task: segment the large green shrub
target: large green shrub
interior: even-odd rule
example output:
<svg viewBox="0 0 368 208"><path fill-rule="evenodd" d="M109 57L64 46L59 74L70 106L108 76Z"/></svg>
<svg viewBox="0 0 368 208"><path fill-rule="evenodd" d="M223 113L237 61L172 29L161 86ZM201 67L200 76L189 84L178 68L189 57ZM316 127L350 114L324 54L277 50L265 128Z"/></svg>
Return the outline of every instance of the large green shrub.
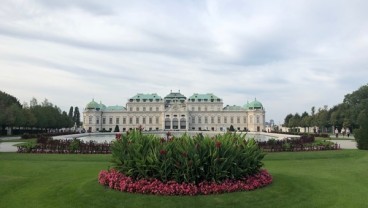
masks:
<svg viewBox="0 0 368 208"><path fill-rule="evenodd" d="M165 138L160 138L153 135L145 135L135 130L129 133L121 135L117 135L117 140L112 143L112 152L114 168L126 175L136 179L145 178L156 178L163 181L170 181L198 183L202 181L221 181L228 178L235 179L239 179L257 173L263 165L261 161L264 155L254 140L246 141L245 135L233 134L229 133L212 137L200 135L192 137L185 134L180 137L172 137L169 135Z"/></svg>
<svg viewBox="0 0 368 208"><path fill-rule="evenodd" d="M354 131L354 136L357 142L357 145L359 149L361 149L368 150L368 110L364 110L359 114L358 119L358 123L360 127Z"/></svg>

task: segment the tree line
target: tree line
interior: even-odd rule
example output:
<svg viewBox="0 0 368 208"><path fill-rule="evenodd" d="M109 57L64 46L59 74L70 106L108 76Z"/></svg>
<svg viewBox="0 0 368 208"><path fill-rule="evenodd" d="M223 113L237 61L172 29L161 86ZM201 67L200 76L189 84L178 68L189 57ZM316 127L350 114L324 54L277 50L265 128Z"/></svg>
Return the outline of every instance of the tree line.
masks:
<svg viewBox="0 0 368 208"><path fill-rule="evenodd" d="M368 85L364 85L357 90L349 94L345 95L343 102L329 109L327 105L317 109L314 107L311 108L311 115L306 112L302 113L301 115L297 113L293 114L289 114L285 117L284 122L284 126L291 128L302 127L306 128L317 127L325 132L332 127L337 127L340 131L342 127L343 128L349 128L352 130L359 128L360 125L358 121L359 114L368 109Z"/></svg>
<svg viewBox="0 0 368 208"><path fill-rule="evenodd" d="M46 99L39 104L36 98L32 98L29 104L27 103L20 104L17 98L4 92L0 91L0 123L1 133L5 135L5 129L7 128L14 129L12 128L22 129L21 133L22 132L28 132L34 130L42 130L46 131L51 129L55 129L68 128L73 127L76 123L77 127L81 125L80 119L80 115L78 107L74 107L74 115L73 112L73 107L71 107L71 114L69 111L69 116L65 111L61 111L61 110L58 106L54 105Z"/></svg>

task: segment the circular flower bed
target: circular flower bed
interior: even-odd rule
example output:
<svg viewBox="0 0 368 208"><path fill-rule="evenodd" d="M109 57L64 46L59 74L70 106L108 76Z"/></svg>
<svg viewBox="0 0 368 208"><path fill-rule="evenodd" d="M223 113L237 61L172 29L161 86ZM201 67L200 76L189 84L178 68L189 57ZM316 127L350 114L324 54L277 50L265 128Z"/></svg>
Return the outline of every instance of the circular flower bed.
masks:
<svg viewBox="0 0 368 208"><path fill-rule="evenodd" d="M272 183L272 177L266 170L262 170L257 174L244 178L241 180L235 180L227 179L219 183L213 182L202 182L197 185L193 183L178 183L175 181L169 181L165 183L156 179L145 179L135 180L130 177L128 177L112 168L110 171L102 170L99 174L99 183L113 189L124 192L137 193L161 195L200 195L215 194L239 191L250 191L267 185Z"/></svg>
<svg viewBox="0 0 368 208"><path fill-rule="evenodd" d="M99 173L99 183L120 191L155 194L162 195L186 195L209 194L229 192L245 190L252 190L269 184L273 181L271 175L265 170L260 169L263 165L262 161L264 154L255 141L245 139L245 135L233 134L230 133L213 136L215 137L203 136L202 134L192 137L185 134L179 137L174 137L168 132L165 138L159 138L153 135L146 135L137 130L123 134L116 134L116 141L112 142L111 149L113 160L113 166L111 170L104 170Z"/></svg>

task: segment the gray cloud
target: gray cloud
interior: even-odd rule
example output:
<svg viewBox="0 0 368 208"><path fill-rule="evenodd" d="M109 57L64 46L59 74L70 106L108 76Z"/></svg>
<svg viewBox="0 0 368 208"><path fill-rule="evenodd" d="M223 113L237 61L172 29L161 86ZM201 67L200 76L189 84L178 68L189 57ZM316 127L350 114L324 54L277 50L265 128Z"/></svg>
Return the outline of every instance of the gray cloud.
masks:
<svg viewBox="0 0 368 208"><path fill-rule="evenodd" d="M22 101L28 101L30 93L47 99L60 106L80 105L80 109L93 98L101 100L107 105L124 104L128 98L139 92L147 93L156 92L164 96L171 90L181 90L187 97L196 92L201 93L211 92L223 98L226 104L242 105L247 101L256 98L262 102L267 110L267 118L281 122L286 114L308 110L313 106L334 105L342 101L344 95L367 83L368 69L368 15L365 10L368 6L368 2L362 0L344 1L275 1L271 2L255 1L132 1L118 1L78 0L54 1L38 0L22 2L8 0L3 2L0 12L0 88L17 97ZM19 87L9 79L22 80L23 88ZM34 75L25 73L25 69L32 70ZM41 73L45 79L38 78Z"/></svg>

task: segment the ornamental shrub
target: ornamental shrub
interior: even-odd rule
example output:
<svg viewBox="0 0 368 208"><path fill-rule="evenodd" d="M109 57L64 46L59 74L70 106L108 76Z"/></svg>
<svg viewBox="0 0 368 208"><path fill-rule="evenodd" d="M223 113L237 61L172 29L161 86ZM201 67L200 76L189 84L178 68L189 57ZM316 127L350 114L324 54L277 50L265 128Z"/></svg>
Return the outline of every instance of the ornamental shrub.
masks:
<svg viewBox="0 0 368 208"><path fill-rule="evenodd" d="M357 145L358 149L364 150L368 150L368 109L361 111L358 117L358 121L359 127L358 129L354 130L354 136L357 142Z"/></svg>
<svg viewBox="0 0 368 208"><path fill-rule="evenodd" d="M220 182L229 179L240 179L258 173L263 164L261 160L264 158L264 154L253 139L247 141L243 135L232 133L217 135L213 137L198 135L192 137L186 134L179 137L172 137L169 132L165 138L160 138L154 135L146 135L137 130L134 130L125 134L117 135L116 141L113 142L111 148L113 160L113 168L126 176L135 180L155 178L163 182L174 181L178 183L187 183L198 184L204 181Z"/></svg>

